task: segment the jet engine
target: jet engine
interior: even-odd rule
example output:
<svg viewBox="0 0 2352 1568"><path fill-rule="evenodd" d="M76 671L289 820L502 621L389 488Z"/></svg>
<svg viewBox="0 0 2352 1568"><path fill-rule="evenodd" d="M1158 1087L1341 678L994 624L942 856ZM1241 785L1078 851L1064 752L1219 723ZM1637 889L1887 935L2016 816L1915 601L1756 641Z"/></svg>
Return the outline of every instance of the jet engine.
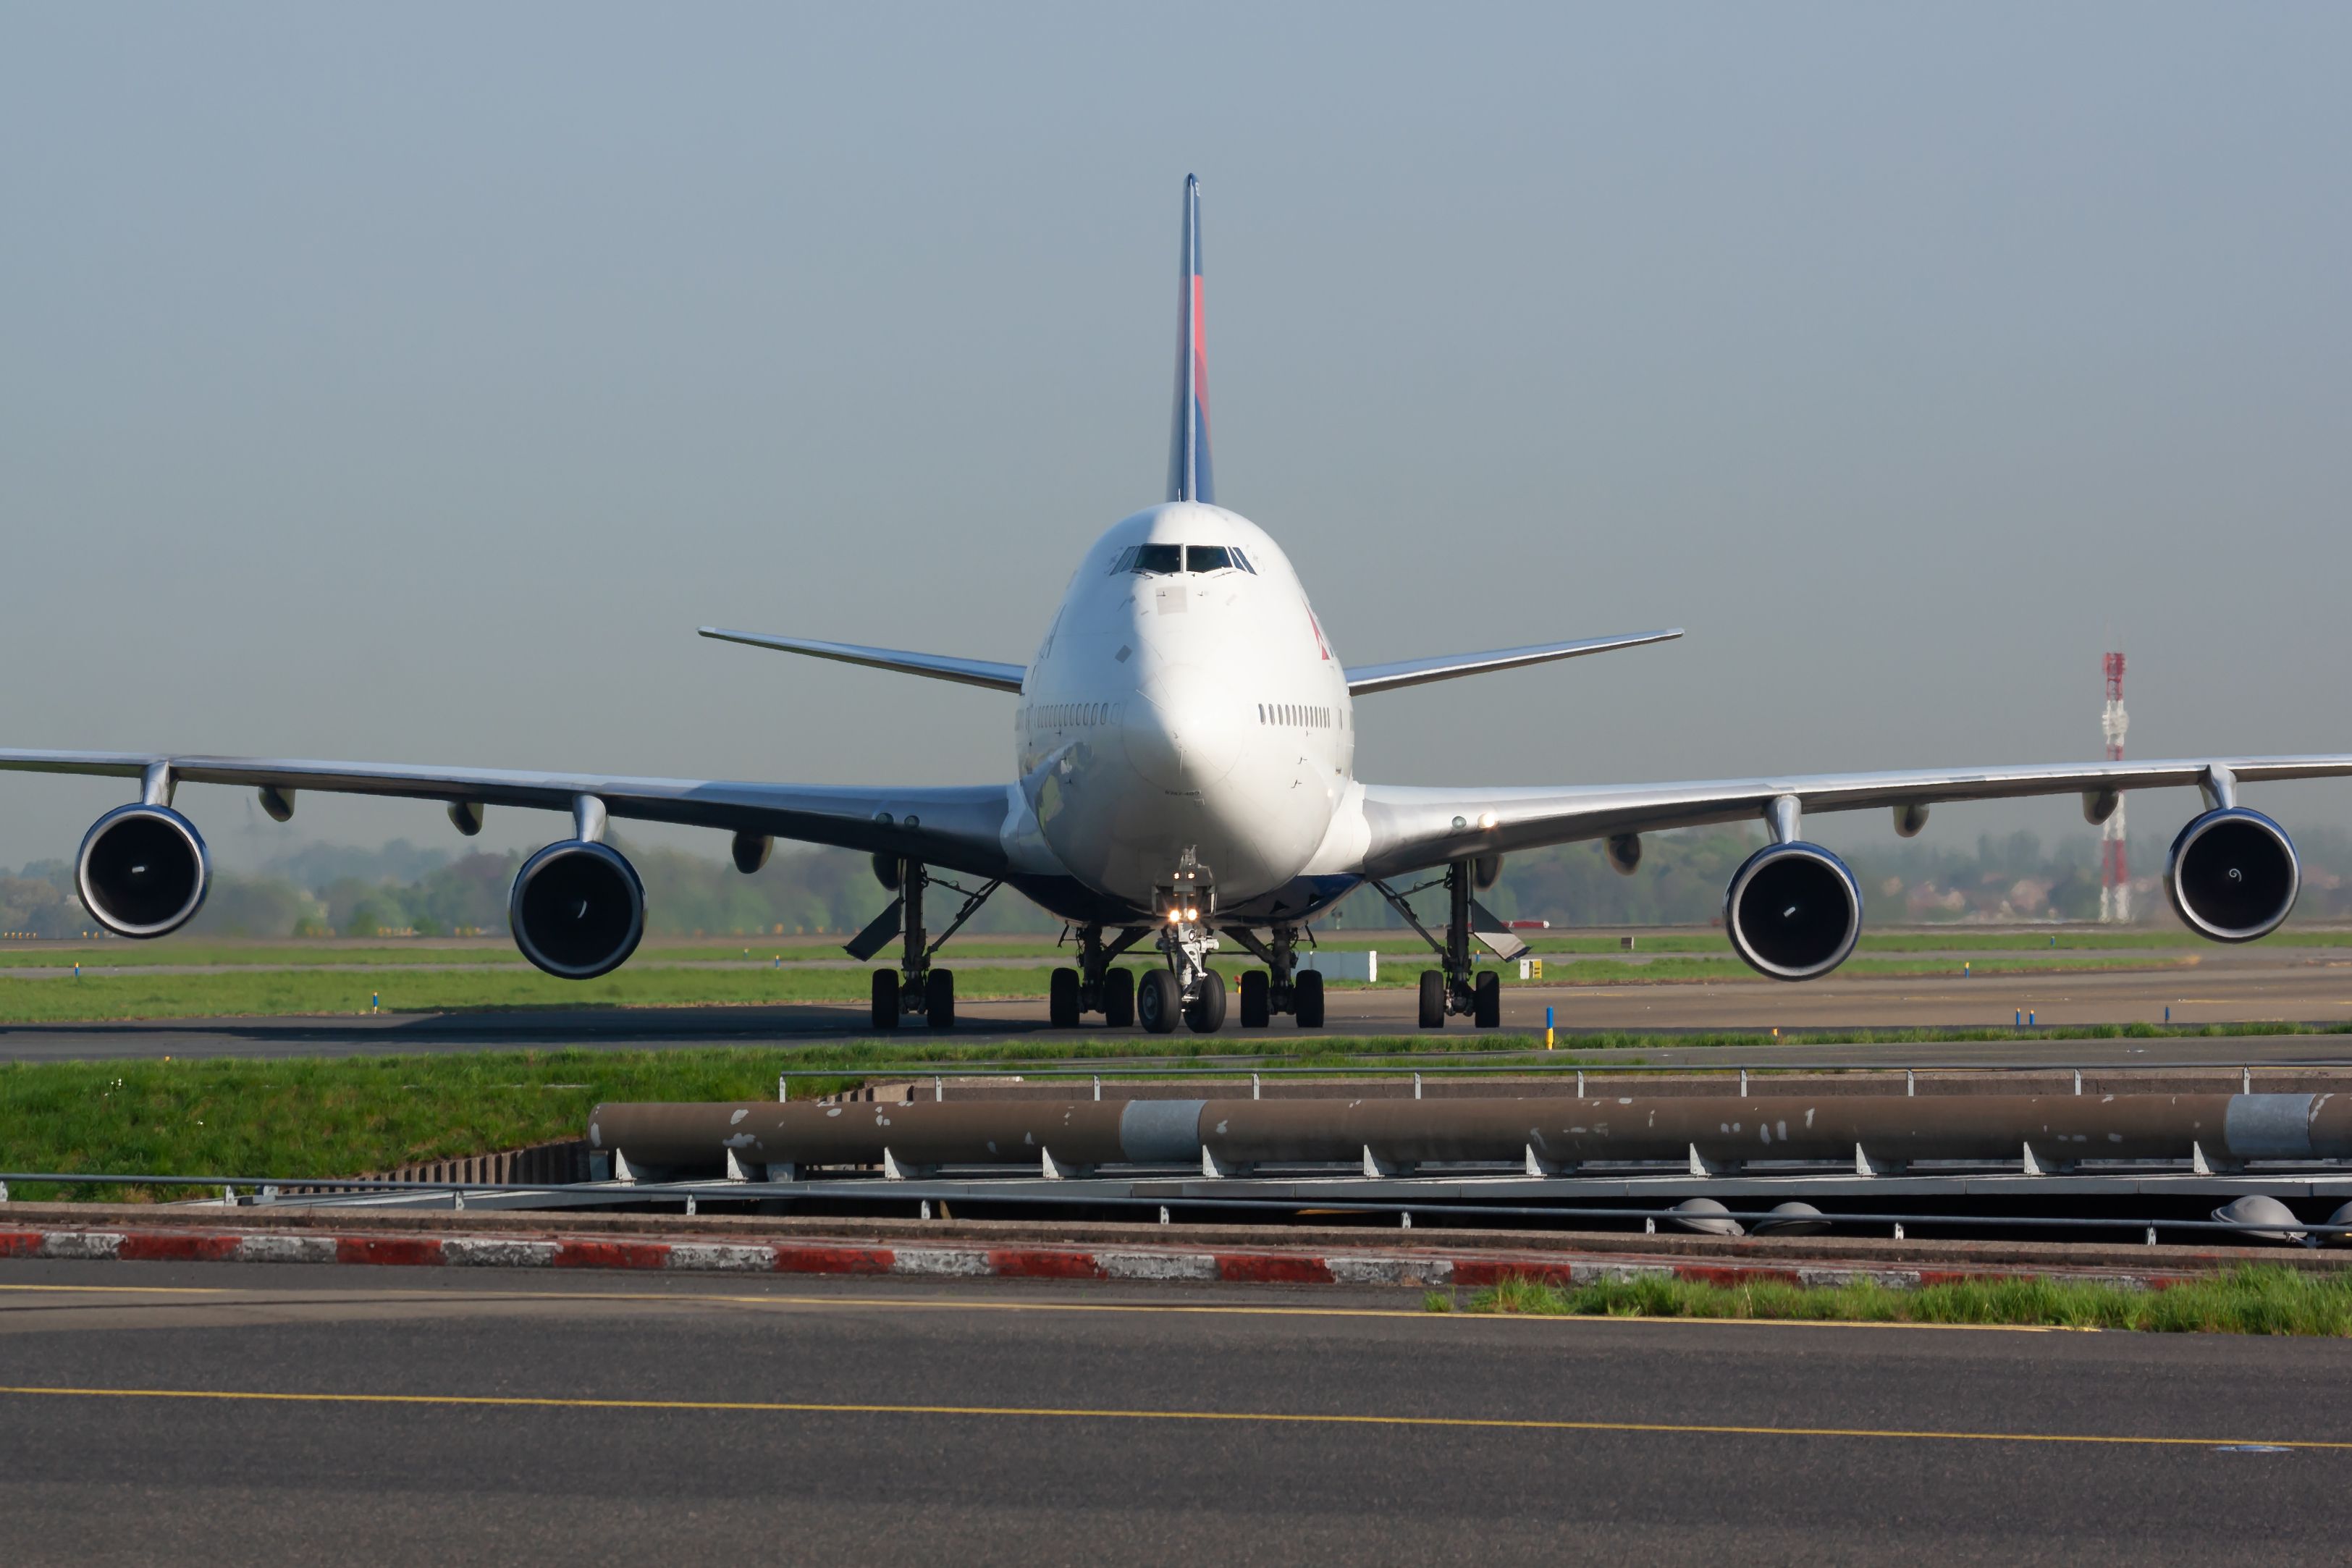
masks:
<svg viewBox="0 0 2352 1568"><path fill-rule="evenodd" d="M2165 876L2167 893L2183 921L2202 936L2218 942L2241 942L2259 939L2275 930L2292 910L2300 891L2300 860L2287 835L2269 817L2243 807L2225 807L2206 812L2185 826L2171 846Z"/></svg>
<svg viewBox="0 0 2352 1568"><path fill-rule="evenodd" d="M1735 874L1726 895L1724 924L1738 955L1762 974L1790 981L1811 979L1832 971L1850 955L1859 937L1862 908L1859 886L1848 868L1833 854L1814 843L1790 842L1769 846L1750 857Z"/></svg>
<svg viewBox="0 0 2352 1568"><path fill-rule="evenodd" d="M209 855L193 823L167 806L142 804L122 806L100 817L85 837L77 858L77 882L83 902L100 922L121 936L142 939L162 936L184 925L201 909L209 887Z"/></svg>
<svg viewBox="0 0 2352 1568"><path fill-rule="evenodd" d="M572 838L551 844L528 860L518 874L509 899L509 926L519 950L536 966L559 978L584 980L603 975L627 961L639 943L645 928L645 894L639 875L619 852L602 843Z"/></svg>

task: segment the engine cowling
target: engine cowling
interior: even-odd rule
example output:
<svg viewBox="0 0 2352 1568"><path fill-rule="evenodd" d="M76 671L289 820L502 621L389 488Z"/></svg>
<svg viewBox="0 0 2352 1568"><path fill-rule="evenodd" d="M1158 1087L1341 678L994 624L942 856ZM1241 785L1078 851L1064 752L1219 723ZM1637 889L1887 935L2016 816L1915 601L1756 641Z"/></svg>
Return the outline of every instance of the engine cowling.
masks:
<svg viewBox="0 0 2352 1568"><path fill-rule="evenodd" d="M200 910L209 888L209 858L203 839L190 821L166 806L142 804L123 806L100 817L87 833L77 858L76 877L81 899L92 915L109 930L126 937L143 939L163 936L184 926Z"/></svg>
<svg viewBox="0 0 2352 1568"><path fill-rule="evenodd" d="M2262 814L2239 806L2207 811L2186 825L2171 845L2165 875L2167 893L2182 921L2200 935L2218 942L2241 942L2258 939L2274 931L2293 910L2300 890L2300 860L2287 835L2275 822Z"/></svg>
<svg viewBox="0 0 2352 1568"><path fill-rule="evenodd" d="M608 973L630 958L645 933L645 897L641 880L627 858L603 843L572 839L549 845L529 859L517 875L509 898L509 928L519 949L535 966L561 979L587 980Z"/></svg>
<svg viewBox="0 0 2352 1568"><path fill-rule="evenodd" d="M1727 933L1738 956L1762 974L1790 981L1811 979L1833 970L1851 954L1861 932L1862 901L1858 883L1843 862L1824 847L1803 841L1769 845L1750 857L1737 871L1727 892L1724 919Z"/></svg>

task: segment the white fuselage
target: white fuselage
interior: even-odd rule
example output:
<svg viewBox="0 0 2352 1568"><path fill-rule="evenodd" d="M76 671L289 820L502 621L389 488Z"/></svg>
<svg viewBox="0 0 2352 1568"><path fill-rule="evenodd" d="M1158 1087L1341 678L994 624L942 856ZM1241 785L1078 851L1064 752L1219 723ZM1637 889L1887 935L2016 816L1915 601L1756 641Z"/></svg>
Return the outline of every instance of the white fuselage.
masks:
<svg viewBox="0 0 2352 1568"><path fill-rule="evenodd" d="M1185 868L1227 909L1284 887L1326 860L1339 870L1349 859L1333 829L1352 814L1354 724L1344 669L1329 649L1291 563L1271 538L1242 516L1212 505L1175 501L1136 513L1108 529L1082 559L1028 673L1015 722L1017 763L1041 837L1068 874L1098 893L1147 909L1160 908ZM1181 565L1170 547L1194 552Z"/></svg>

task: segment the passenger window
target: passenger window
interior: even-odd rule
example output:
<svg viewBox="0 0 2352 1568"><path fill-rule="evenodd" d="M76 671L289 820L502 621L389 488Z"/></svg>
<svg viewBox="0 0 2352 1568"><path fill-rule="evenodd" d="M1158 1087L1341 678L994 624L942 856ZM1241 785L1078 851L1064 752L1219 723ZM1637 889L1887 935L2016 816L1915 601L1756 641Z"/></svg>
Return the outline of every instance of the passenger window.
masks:
<svg viewBox="0 0 2352 1568"><path fill-rule="evenodd" d="M1182 546L1172 544L1146 544L1136 547L1130 570L1139 574L1176 574L1182 570Z"/></svg>
<svg viewBox="0 0 2352 1568"><path fill-rule="evenodd" d="M1230 552L1225 547L1213 546L1186 546L1186 570L1194 573L1204 573L1230 569L1233 564Z"/></svg>

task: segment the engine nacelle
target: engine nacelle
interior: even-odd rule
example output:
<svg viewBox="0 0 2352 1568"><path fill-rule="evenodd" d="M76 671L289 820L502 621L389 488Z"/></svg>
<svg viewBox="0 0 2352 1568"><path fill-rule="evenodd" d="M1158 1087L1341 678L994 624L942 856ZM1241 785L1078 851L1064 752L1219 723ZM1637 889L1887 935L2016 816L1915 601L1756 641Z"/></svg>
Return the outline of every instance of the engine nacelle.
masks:
<svg viewBox="0 0 2352 1568"><path fill-rule="evenodd" d="M2271 933L2283 922L2294 907L2301 889L2299 858L2287 835L2269 817L2241 806L2207 811L2186 825L2171 845L2164 881L2172 905L2185 923L2207 939L2229 942L2251 942Z"/></svg>
<svg viewBox="0 0 2352 1568"><path fill-rule="evenodd" d="M572 839L552 843L530 858L518 873L509 898L509 927L519 950L538 968L560 978L583 980L604 975L625 962L638 946L645 930L645 897L641 880L631 864L615 850L601 843Z"/></svg>
<svg viewBox="0 0 2352 1568"><path fill-rule="evenodd" d="M1852 953L1861 931L1862 901L1858 883L1843 862L1824 847L1803 841L1769 845L1750 857L1736 873L1727 892L1724 919L1727 933L1738 956L1762 974L1790 981L1811 979L1833 970Z"/></svg>
<svg viewBox="0 0 2352 1568"><path fill-rule="evenodd" d="M121 936L143 939L163 936L184 926L200 910L209 888L209 859L205 844L191 821L166 806L142 804L123 806L100 817L85 837L77 858L77 883L83 903L100 922Z"/></svg>

